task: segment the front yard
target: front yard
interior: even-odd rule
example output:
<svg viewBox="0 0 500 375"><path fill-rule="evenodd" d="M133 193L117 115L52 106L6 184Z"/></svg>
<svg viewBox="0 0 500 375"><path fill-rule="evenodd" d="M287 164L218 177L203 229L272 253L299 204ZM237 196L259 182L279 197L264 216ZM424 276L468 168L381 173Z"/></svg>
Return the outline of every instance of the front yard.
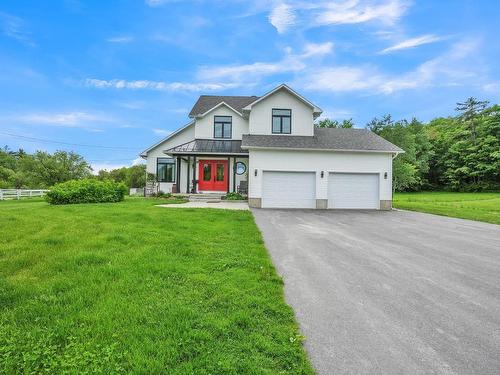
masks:
<svg viewBox="0 0 500 375"><path fill-rule="evenodd" d="M185 374L250 373L312 373L291 308L284 303L282 282L275 272L250 212L194 209L171 210L154 207L160 200L128 199L122 203L51 206L41 201L0 202L0 372L13 374L37 372L58 373L162 373Z"/></svg>
<svg viewBox="0 0 500 375"><path fill-rule="evenodd" d="M416 193L395 193L393 203L395 208L424 212L441 215L492 223L496 224L500 224L500 193L466 193L444 192L420 192Z"/></svg>

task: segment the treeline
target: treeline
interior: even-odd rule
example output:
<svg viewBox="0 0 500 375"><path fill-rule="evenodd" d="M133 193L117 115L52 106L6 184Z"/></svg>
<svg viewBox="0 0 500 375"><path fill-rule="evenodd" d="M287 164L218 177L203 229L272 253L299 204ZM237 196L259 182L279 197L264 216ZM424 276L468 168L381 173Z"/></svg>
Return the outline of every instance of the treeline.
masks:
<svg viewBox="0 0 500 375"><path fill-rule="evenodd" d="M487 102L470 98L462 103L457 103L457 116L434 119L425 124L415 119L394 121L390 115L386 115L381 118L375 118L366 125L367 128L403 149L405 153L398 156L393 162L394 187L396 191L441 190L468 191L500 191L500 105L489 106ZM331 122L324 127L351 127L352 120L341 122Z"/></svg>
<svg viewBox="0 0 500 375"><path fill-rule="evenodd" d="M93 175L91 166L83 157L76 153L64 151L57 151L52 154L42 151L38 151L32 154L27 153L21 149L14 151L5 146L0 152L0 188L34 189L49 188L55 184L71 180L77 180L86 178L102 180L110 180L116 182L121 182L130 187L143 187L145 184L145 165L140 165L120 168L109 171L103 170L99 171L97 175Z"/></svg>

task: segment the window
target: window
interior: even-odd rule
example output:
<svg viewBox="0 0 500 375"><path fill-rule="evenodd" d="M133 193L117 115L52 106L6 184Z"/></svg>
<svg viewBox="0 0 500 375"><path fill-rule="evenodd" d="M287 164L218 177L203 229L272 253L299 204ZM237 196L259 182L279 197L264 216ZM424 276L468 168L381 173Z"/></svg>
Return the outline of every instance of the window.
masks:
<svg viewBox="0 0 500 375"><path fill-rule="evenodd" d="M281 134L291 134L291 109L272 109L272 133Z"/></svg>
<svg viewBox="0 0 500 375"><path fill-rule="evenodd" d="M214 116L214 138L231 138L232 128L232 117L230 116Z"/></svg>
<svg viewBox="0 0 500 375"><path fill-rule="evenodd" d="M157 158L157 178L158 182L175 182L175 177L176 167L175 160L171 158Z"/></svg>

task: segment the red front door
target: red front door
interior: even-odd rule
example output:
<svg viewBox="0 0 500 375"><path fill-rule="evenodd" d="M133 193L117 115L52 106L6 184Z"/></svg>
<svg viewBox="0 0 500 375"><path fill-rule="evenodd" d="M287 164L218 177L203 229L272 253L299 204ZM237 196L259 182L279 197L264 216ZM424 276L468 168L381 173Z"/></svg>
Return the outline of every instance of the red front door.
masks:
<svg viewBox="0 0 500 375"><path fill-rule="evenodd" d="M203 191L227 191L228 183L228 160L199 160L199 181L198 190Z"/></svg>

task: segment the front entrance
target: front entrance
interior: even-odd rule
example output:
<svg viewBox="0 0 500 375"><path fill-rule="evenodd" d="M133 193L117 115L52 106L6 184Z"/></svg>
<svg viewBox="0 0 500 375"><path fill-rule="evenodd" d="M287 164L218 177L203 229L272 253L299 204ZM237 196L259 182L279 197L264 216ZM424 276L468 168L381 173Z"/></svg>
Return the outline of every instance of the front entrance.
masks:
<svg viewBox="0 0 500 375"><path fill-rule="evenodd" d="M228 188L228 160L199 160L199 180L198 189L201 191L222 191L226 192Z"/></svg>

